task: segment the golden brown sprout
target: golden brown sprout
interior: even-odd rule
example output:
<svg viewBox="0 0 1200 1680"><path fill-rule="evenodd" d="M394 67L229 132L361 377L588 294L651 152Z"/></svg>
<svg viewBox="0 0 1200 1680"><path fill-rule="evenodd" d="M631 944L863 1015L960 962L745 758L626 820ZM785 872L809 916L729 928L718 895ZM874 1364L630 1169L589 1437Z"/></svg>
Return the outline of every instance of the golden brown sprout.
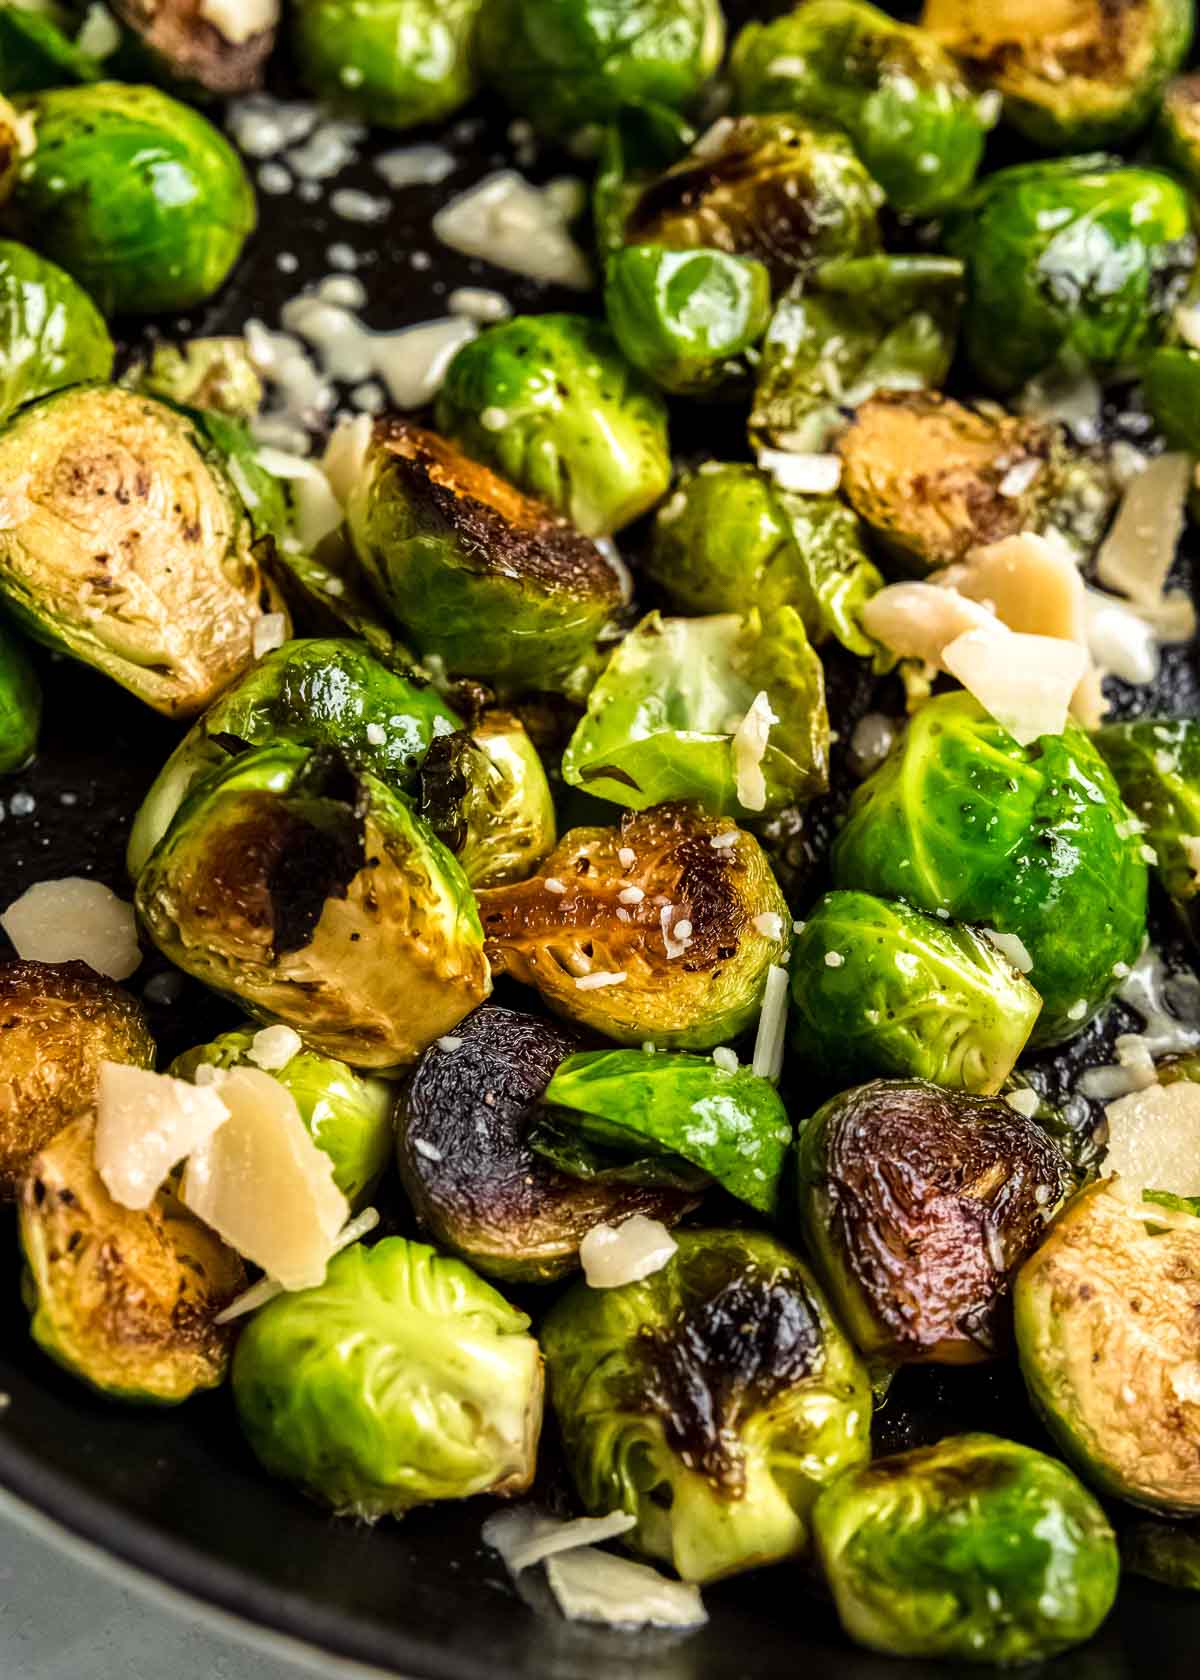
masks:
<svg viewBox="0 0 1200 1680"><path fill-rule="evenodd" d="M245 32L239 29L232 39L207 17L204 0L113 0L112 10L126 26L140 36L147 50L172 77L194 84L214 94L225 96L251 91L261 85L263 68L275 42L275 23Z"/></svg>

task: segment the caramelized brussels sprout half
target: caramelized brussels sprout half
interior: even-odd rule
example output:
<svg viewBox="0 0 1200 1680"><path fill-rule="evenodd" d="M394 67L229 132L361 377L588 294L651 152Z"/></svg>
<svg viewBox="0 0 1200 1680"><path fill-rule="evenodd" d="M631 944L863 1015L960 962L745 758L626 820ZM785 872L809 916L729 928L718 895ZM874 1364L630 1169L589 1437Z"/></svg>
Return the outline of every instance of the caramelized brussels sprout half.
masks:
<svg viewBox="0 0 1200 1680"><path fill-rule="evenodd" d="M812 1517L817 1550L844 1628L857 1643L890 1655L943 1658L990 1664L1037 1662L1090 1638L1115 1600L1120 1570L1116 1539L1101 1507L1060 1463L1026 1446L980 1433L958 1436L857 1467L821 1495Z"/></svg>
<svg viewBox="0 0 1200 1680"><path fill-rule="evenodd" d="M1144 828L1143 839L1157 856L1156 876L1195 938L1200 939L1200 881L1196 872L1200 869L1200 724L1194 720L1146 720L1110 725L1096 733L1095 742L1116 779L1123 798Z"/></svg>
<svg viewBox="0 0 1200 1680"><path fill-rule="evenodd" d="M1200 72L1174 78L1165 91L1152 138L1154 150L1166 168L1179 177L1193 194L1200 194Z"/></svg>
<svg viewBox="0 0 1200 1680"><path fill-rule="evenodd" d="M748 366L743 353L759 342L770 318L770 278L762 262L717 251L678 251L656 245L633 245L613 253L608 262L604 299L608 322L627 360L669 393L701 397L736 395L746 383Z"/></svg>
<svg viewBox="0 0 1200 1680"><path fill-rule="evenodd" d="M215 1317L240 1292L246 1280L242 1260L167 1189L160 1191L148 1209L135 1213L111 1199L94 1165L94 1119L87 1113L56 1134L30 1164L20 1190L20 1237L27 1268L23 1287L35 1342L53 1359L106 1396L136 1403L176 1404L225 1380L232 1333L215 1323Z"/></svg>
<svg viewBox="0 0 1200 1680"><path fill-rule="evenodd" d="M473 56L473 40L482 0L318 0L298 0L292 9L290 38L301 83L324 102L367 124L399 129L441 120L466 103L476 91L477 78Z"/></svg>
<svg viewBox="0 0 1200 1680"><path fill-rule="evenodd" d="M1124 1571L1187 1592L1200 1592L1200 1532L1195 1528L1148 1521L1135 1524L1123 1531L1121 1538L1121 1563Z"/></svg>
<svg viewBox="0 0 1200 1680"><path fill-rule="evenodd" d="M48 88L97 81L103 72L97 59L76 45L61 26L57 16L50 9L9 3L0 9L0 93L12 96L36 92Z"/></svg>
<svg viewBox="0 0 1200 1680"><path fill-rule="evenodd" d="M372 1246L355 1244L331 1260L325 1282L317 1288L279 1296L253 1316L238 1343L233 1366L233 1393L244 1434L264 1467L340 1513L366 1519L401 1514L419 1504L483 1493L510 1495L525 1491L533 1477L542 1408L541 1358L526 1317L459 1260L443 1257L424 1245L392 1236Z"/></svg>
<svg viewBox="0 0 1200 1680"><path fill-rule="evenodd" d="M758 842L725 819L707 817L693 807L667 805L624 819L620 828L578 828L567 833L534 879L479 893L479 907L493 969L535 987L552 1010L623 1044L705 1049L728 1042L757 1016L769 967L785 960L791 933L791 914Z"/></svg>
<svg viewBox="0 0 1200 1680"><path fill-rule="evenodd" d="M623 1509L638 1518L625 1541L650 1557L665 1560L685 1580L705 1582L806 1552L810 1511L821 1488L869 1457L870 1384L803 1262L766 1234L731 1230L678 1231L678 1249L666 1266L643 1281L605 1290L577 1283L551 1308L541 1328L551 1396L573 1478L584 1508L595 1515Z"/></svg>
<svg viewBox="0 0 1200 1680"><path fill-rule="evenodd" d="M519 717L495 708L484 713L472 731L436 736L420 772L420 808L422 816L457 859L472 888L498 886L526 878L553 849L557 836L555 811L549 785L540 758Z"/></svg>
<svg viewBox="0 0 1200 1680"><path fill-rule="evenodd" d="M278 0L268 6L208 7L203 0L112 0L112 10L127 32L117 61L126 80L165 80L199 96L209 95L228 96L252 91L261 85L263 69L274 45L280 6Z"/></svg>
<svg viewBox="0 0 1200 1680"><path fill-rule="evenodd" d="M22 642L0 622L0 775L19 769L28 761L36 749L42 716L42 694L40 684Z"/></svg>
<svg viewBox="0 0 1200 1680"><path fill-rule="evenodd" d="M115 350L105 324L88 295L64 271L18 243L0 239L0 421L6 420L18 407L49 392L84 381L110 378Z"/></svg>

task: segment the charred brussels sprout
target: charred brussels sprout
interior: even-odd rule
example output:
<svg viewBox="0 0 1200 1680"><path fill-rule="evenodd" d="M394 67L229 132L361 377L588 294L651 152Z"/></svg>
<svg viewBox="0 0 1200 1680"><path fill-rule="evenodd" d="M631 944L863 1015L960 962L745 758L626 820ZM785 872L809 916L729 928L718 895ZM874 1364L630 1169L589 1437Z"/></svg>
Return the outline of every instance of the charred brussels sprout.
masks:
<svg viewBox="0 0 1200 1680"><path fill-rule="evenodd" d="M799 1218L810 1252L841 1319L864 1354L897 1362L970 1363L995 1357L1007 1345L1009 1275L1036 1243L1068 1186L1066 1159L1041 1128L1000 1098L971 1096L920 1081L878 1080L832 1098L800 1130L797 1154Z"/></svg>
<svg viewBox="0 0 1200 1680"><path fill-rule="evenodd" d="M1200 194L1200 72L1174 79L1166 90L1153 136L1154 147L1163 164L1183 181L1194 195Z"/></svg>
<svg viewBox="0 0 1200 1680"><path fill-rule="evenodd" d="M224 283L256 221L254 193L236 151L200 113L151 88L101 82L93 86L52 90L34 97L29 107L36 125L37 147L22 171L6 215L14 228L80 282L106 315L186 309L209 298Z"/></svg>
<svg viewBox="0 0 1200 1680"><path fill-rule="evenodd" d="M521 721L513 714L491 709L478 720L473 731L437 737L424 761L420 777L420 812L458 861L473 888L501 885L527 877L555 846L557 834L553 800L541 760Z"/></svg>
<svg viewBox="0 0 1200 1680"><path fill-rule="evenodd" d="M19 406L56 389L89 380L107 380L112 372L114 348L103 320L88 295L61 269L16 242L0 241L0 420L5 420Z"/></svg>
<svg viewBox="0 0 1200 1680"><path fill-rule="evenodd" d="M1121 1535L1121 1563L1125 1571L1183 1591L1200 1592L1200 1530L1144 1521L1133 1525Z"/></svg>
<svg viewBox="0 0 1200 1680"><path fill-rule="evenodd" d="M603 1290L577 1284L553 1306L543 1325L542 1340L553 1403L574 1481L586 1510L597 1514L624 1509L638 1518L626 1539L640 1551L668 1563L686 1580L705 1582L807 1551L811 1505L822 1487L869 1457L870 1385L804 1264L773 1238L729 1229L677 1232L678 1250L664 1268L641 1282Z"/></svg>
<svg viewBox="0 0 1200 1680"><path fill-rule="evenodd" d="M46 964L17 960L0 965L0 1061L5 1073L0 1089L0 1199L13 1198L32 1157L71 1122L92 1111L100 1062L109 1061L151 1068L156 1052L142 1009L132 997L82 963Z"/></svg>
<svg viewBox="0 0 1200 1680"><path fill-rule="evenodd" d="M1162 340L1197 259L1187 193L1168 175L1097 156L1018 165L989 176L947 227L948 246L967 266L967 299L963 321L964 345L976 374L993 389L1007 393L1050 368L1081 365L1106 372L1133 363Z"/></svg>
<svg viewBox="0 0 1200 1680"><path fill-rule="evenodd" d="M731 62L736 101L741 111L797 111L846 129L865 165L897 210L923 215L941 211L960 197L973 181L991 120L945 49L927 32L902 24L862 0L810 0L770 23L749 23L736 39Z"/></svg>
<svg viewBox="0 0 1200 1680"><path fill-rule="evenodd" d="M693 799L714 813L754 815L815 796L827 789L829 728L821 662L809 644L802 619L791 607L780 607L764 619L754 612L744 620L733 614L701 618L666 618L652 612L618 646L589 697L587 713L572 737L561 763L565 782L637 811L670 800ZM755 769L747 774L743 742L751 710L764 695L773 720Z"/></svg>
<svg viewBox="0 0 1200 1680"><path fill-rule="evenodd" d="M467 102L477 87L471 44L482 0L320 0L299 0L292 10L290 39L302 83L324 101L366 123L399 129L442 119Z"/></svg>
<svg viewBox="0 0 1200 1680"><path fill-rule="evenodd" d="M1100 1506L1061 1464L1039 1451L985 1434L968 1434L857 1467L821 1496L812 1517L816 1548L844 1628L858 1643L890 1655L947 1658L994 1665L1038 1661L1088 1639L1104 1620L1116 1596L1119 1572L1117 1542Z"/></svg>
<svg viewBox="0 0 1200 1680"><path fill-rule="evenodd" d="M40 684L25 649L18 638L0 622L0 775L16 770L29 761L37 745L42 713L42 696Z"/></svg>
<svg viewBox="0 0 1200 1680"><path fill-rule="evenodd" d="M34 1340L52 1359L108 1397L144 1403L174 1404L225 1380L232 1332L216 1324L215 1317L241 1291L246 1277L241 1259L165 1188L141 1213L122 1207L110 1197L95 1167L93 1120L85 1115L58 1133L32 1162L20 1192L20 1234L27 1270L24 1287Z"/></svg>
<svg viewBox="0 0 1200 1680"><path fill-rule="evenodd" d="M592 212L597 248L606 256L624 247L626 222L643 189L665 170L678 161L696 139L695 131L676 111L658 104L641 102L623 105L605 130L593 189Z"/></svg>
<svg viewBox="0 0 1200 1680"><path fill-rule="evenodd" d="M1197 1315L1200 1310L1200 1217L1178 1198L1152 1199L1109 1178L1091 1186L1070 1204L1018 1275L1014 1293L1016 1335L1021 1367L1031 1398L1063 1454L1100 1491L1176 1517L1200 1514L1200 1467L1195 1444L1200 1422L1200 1403L1194 1383Z"/></svg>
<svg viewBox="0 0 1200 1680"><path fill-rule="evenodd" d="M705 1049L727 1042L756 1018L769 967L785 960L791 932L791 915L758 842L723 819L706 817L689 806L661 806L624 820L620 828L579 828L565 835L536 878L479 894L480 912L494 969L535 987L554 1011L599 1031L619 1043Z"/></svg>
<svg viewBox="0 0 1200 1680"><path fill-rule="evenodd" d="M825 895L808 917L792 950L790 1044L827 1091L842 1087L866 1075L919 1077L946 1087L987 1095L999 1091L1030 1036L1042 1004L1037 992L995 945L979 932L861 892L836 892Z"/></svg>
<svg viewBox="0 0 1200 1680"><path fill-rule="evenodd" d="M333 1258L322 1286L278 1297L254 1316L237 1344L232 1388L243 1430L264 1467L337 1511L367 1519L402 1514L416 1505L488 1492L505 1496L525 1491L533 1477L542 1409L542 1361L527 1318L462 1263L395 1236L368 1248L358 1243Z"/></svg>
<svg viewBox="0 0 1200 1680"><path fill-rule="evenodd" d="M281 744L249 750L198 782L138 877L136 905L152 940L184 971L237 999L256 1016L293 1025L314 1050L364 1068L384 1069L411 1062L425 1045L450 1030L490 989L474 898L456 863L402 798L366 771L353 772L338 755Z"/></svg>
<svg viewBox="0 0 1200 1680"><path fill-rule="evenodd" d="M965 692L936 697L920 710L887 760L857 791L832 853L834 885L906 900L918 908L1018 937L1032 962L1029 979L1045 1003L1032 1037L1033 1044L1053 1044L1071 1036L1114 994L1122 972L1138 958L1145 934L1147 875L1142 846L1111 774L1096 748L1076 725L1022 748Z"/></svg>
<svg viewBox="0 0 1200 1680"><path fill-rule="evenodd" d="M254 624L282 606L260 570L250 524L226 470L187 418L168 406L114 386L80 386L51 395L15 414L0 435L0 594L30 634L100 670L164 714L185 717L201 710L252 660Z"/></svg>
<svg viewBox="0 0 1200 1680"><path fill-rule="evenodd" d="M770 279L762 262L717 251L678 251L655 245L627 246L609 258L604 301L610 327L627 359L669 393L699 396L734 394L747 380L747 364L742 354L759 341L770 319Z"/></svg>
<svg viewBox="0 0 1200 1680"><path fill-rule="evenodd" d="M1158 879L1194 936L1200 940L1200 881L1196 878L1200 857L1200 723L1193 720L1148 720L1108 726L1097 733L1095 741L1114 775L1126 803L1144 827L1143 840L1156 854Z"/></svg>
<svg viewBox="0 0 1200 1680"><path fill-rule="evenodd" d="M661 397L647 379L624 360L608 327L580 315L521 316L488 328L458 350L446 374L436 406L437 427L471 455L571 519L589 537L617 531L653 506L666 490L671 475L666 410Z"/></svg>

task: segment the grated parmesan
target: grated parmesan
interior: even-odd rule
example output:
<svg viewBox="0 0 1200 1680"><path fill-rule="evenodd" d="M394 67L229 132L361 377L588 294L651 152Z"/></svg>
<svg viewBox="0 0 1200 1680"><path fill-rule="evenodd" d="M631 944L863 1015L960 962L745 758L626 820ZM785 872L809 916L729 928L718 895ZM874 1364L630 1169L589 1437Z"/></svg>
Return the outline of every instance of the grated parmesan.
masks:
<svg viewBox="0 0 1200 1680"><path fill-rule="evenodd" d="M285 1024L276 1024L257 1031L247 1052L248 1059L261 1069L268 1072L282 1071L303 1048L303 1041L295 1030Z"/></svg>
<svg viewBox="0 0 1200 1680"><path fill-rule="evenodd" d="M553 1518L527 1504L494 1513L482 1524L481 1537L485 1544L498 1552L506 1567L514 1576L556 1554L584 1546L591 1546L626 1533L637 1524L636 1516L622 1511L615 1511L603 1517L586 1517L567 1520Z"/></svg>
<svg viewBox="0 0 1200 1680"><path fill-rule="evenodd" d="M1027 948L1019 936L1009 933L1003 933L991 927L985 926L977 930L999 950L1020 973L1028 975L1033 969L1033 961Z"/></svg>
<svg viewBox="0 0 1200 1680"><path fill-rule="evenodd" d="M47 963L82 961L98 973L116 981L128 978L139 967L141 956L133 907L99 882L80 877L67 877L35 884L11 903L0 917L0 924L21 959ZM12 809L17 813L19 796L13 796Z"/></svg>
<svg viewBox="0 0 1200 1680"><path fill-rule="evenodd" d="M452 249L535 279L581 291L591 290L593 275L589 262L568 231L572 210L579 200L573 190L569 195L560 181L540 188L532 185L515 170L499 170L447 203L433 218L433 232L440 241Z"/></svg>

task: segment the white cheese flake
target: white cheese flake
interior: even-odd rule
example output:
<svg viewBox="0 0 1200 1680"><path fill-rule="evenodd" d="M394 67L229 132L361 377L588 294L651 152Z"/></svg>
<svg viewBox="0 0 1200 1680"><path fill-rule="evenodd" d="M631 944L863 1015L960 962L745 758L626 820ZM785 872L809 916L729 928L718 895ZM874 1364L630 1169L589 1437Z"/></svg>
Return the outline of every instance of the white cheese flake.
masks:
<svg viewBox="0 0 1200 1680"><path fill-rule="evenodd" d="M698 1587L666 1578L648 1565L585 1546L548 1559L545 1565L547 1579L562 1612L569 1619L634 1630L645 1627L692 1628L708 1621Z"/></svg>
<svg viewBox="0 0 1200 1680"><path fill-rule="evenodd" d="M755 929L763 938L773 941L780 941L783 936L783 918L778 912L762 912L752 918L752 924Z"/></svg>
<svg viewBox="0 0 1200 1680"><path fill-rule="evenodd" d="M739 1059L736 1052L732 1048L725 1046L721 1046L714 1049L711 1054L711 1058L714 1064L723 1071L735 1074L739 1068Z"/></svg>
<svg viewBox="0 0 1200 1680"><path fill-rule="evenodd" d="M664 1268L676 1251L677 1244L663 1223L641 1214L634 1214L617 1226L601 1223L589 1230L581 1241L579 1256L588 1287L599 1289L613 1288L641 1280Z"/></svg>
<svg viewBox="0 0 1200 1680"><path fill-rule="evenodd" d="M229 1110L216 1090L140 1068L105 1061L100 1064L96 1104L95 1162L100 1176L113 1200L128 1209L143 1210L150 1206L169 1173L229 1119Z"/></svg>
<svg viewBox="0 0 1200 1680"><path fill-rule="evenodd" d="M1154 1084L1110 1102L1105 1109L1109 1130L1109 1145L1101 1171L1106 1176L1117 1174L1128 1184L1165 1191L1184 1197L1200 1196L1200 1085L1184 1080L1165 1085Z"/></svg>
<svg viewBox="0 0 1200 1680"><path fill-rule="evenodd" d="M374 159L373 167L391 188L398 190L414 185L435 186L446 180L458 167L455 155L444 147L436 144L422 143L395 149L381 154Z"/></svg>
<svg viewBox="0 0 1200 1680"><path fill-rule="evenodd" d="M845 958L843 954L835 950L830 950L825 953L824 962L827 967L835 969L844 966Z"/></svg>
<svg viewBox="0 0 1200 1680"><path fill-rule="evenodd" d="M591 290L594 278L589 262L568 231L572 208L579 202L573 188L569 195L560 183L550 182L546 187L536 188L515 170L499 170L447 203L433 218L433 233L443 244L466 255L479 258L531 278L581 291Z"/></svg>
<svg viewBox="0 0 1200 1680"><path fill-rule="evenodd" d="M731 745L737 799L747 811L762 811L766 804L766 783L762 768L771 728L780 720L772 709L767 692L759 691L732 736Z"/></svg>
<svg viewBox="0 0 1200 1680"><path fill-rule="evenodd" d="M967 631L943 650L943 664L1021 746L1044 736L1061 734L1067 723L1072 698L1088 663L1086 654L1080 645L1052 637L1021 634L998 628Z"/></svg>
<svg viewBox="0 0 1200 1680"><path fill-rule="evenodd" d="M280 14L279 0L199 0L198 15L211 25L232 45L244 45L256 35L276 27Z"/></svg>
<svg viewBox="0 0 1200 1680"><path fill-rule="evenodd" d="M303 1041L295 1030L284 1024L274 1024L256 1032L246 1053L249 1060L265 1072L280 1072L303 1050Z"/></svg>
<svg viewBox="0 0 1200 1680"><path fill-rule="evenodd" d="M66 877L33 885L12 902L0 917L0 924L21 959L47 963L62 963L78 959L111 980L125 980L142 962L133 907L99 882L81 877ZM15 813L19 795L10 802Z"/></svg>
<svg viewBox="0 0 1200 1680"><path fill-rule="evenodd" d="M978 931L998 949L1020 973L1027 975L1033 970L1033 960L1025 944L1017 934L1003 933L989 926L983 926Z"/></svg>
<svg viewBox="0 0 1200 1680"><path fill-rule="evenodd" d="M757 459L759 468L770 475L781 489L795 493L817 495L833 495L837 490L842 476L842 461L839 455L830 453L794 452L772 449L760 449Z"/></svg>
<svg viewBox="0 0 1200 1680"><path fill-rule="evenodd" d="M493 1513L482 1525L481 1538L485 1544L498 1552L509 1572L514 1576L554 1555L583 1546L593 1546L626 1533L636 1526L636 1516L622 1511L615 1511L605 1516L558 1520L529 1505L520 1505Z"/></svg>
<svg viewBox="0 0 1200 1680"><path fill-rule="evenodd" d="M1191 458L1182 453L1168 453L1153 459L1128 487L1108 535L1097 555L1096 570L1099 581L1143 607L1154 607L1162 600L1166 581L1183 533L1191 474Z"/></svg>
<svg viewBox="0 0 1200 1680"><path fill-rule="evenodd" d="M287 638L287 618L282 612L264 614L254 622L252 634L252 646L254 657L259 659L283 645Z"/></svg>
<svg viewBox="0 0 1200 1680"><path fill-rule="evenodd" d="M786 968L778 964L771 964L767 972L751 1065L755 1075L777 1082L782 1072L788 1003L789 974Z"/></svg>
<svg viewBox="0 0 1200 1680"><path fill-rule="evenodd" d="M1020 1088L1006 1093L1005 1099L1007 1104L1016 1112L1026 1118L1032 1119L1036 1113L1039 1106L1038 1094L1030 1088Z"/></svg>
<svg viewBox="0 0 1200 1680"><path fill-rule="evenodd" d="M258 1309L283 1292L283 1285L265 1276L236 1298L216 1316L214 1322L218 1324L227 1323ZM345 1225L335 1241L333 1252L339 1253L368 1234L380 1224L380 1214L372 1207L363 1210Z"/></svg>

